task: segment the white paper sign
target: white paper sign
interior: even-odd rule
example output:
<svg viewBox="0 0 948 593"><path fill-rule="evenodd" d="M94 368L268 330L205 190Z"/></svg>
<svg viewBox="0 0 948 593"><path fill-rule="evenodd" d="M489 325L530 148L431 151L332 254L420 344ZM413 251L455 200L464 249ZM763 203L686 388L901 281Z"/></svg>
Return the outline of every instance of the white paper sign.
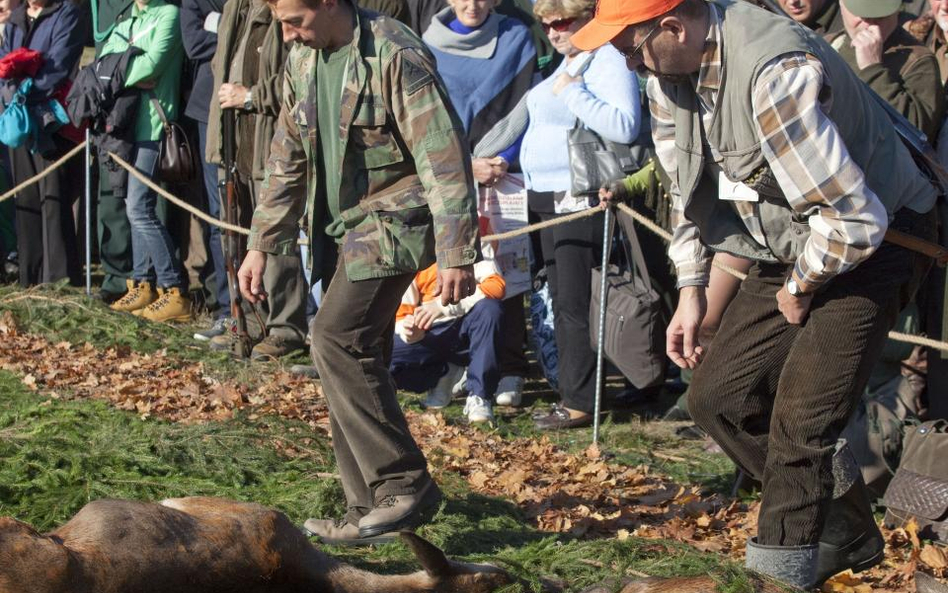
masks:
<svg viewBox="0 0 948 593"><path fill-rule="evenodd" d="M759 196L757 192L745 184L740 182L734 182L728 179L722 170L718 177L719 200L759 202Z"/></svg>
<svg viewBox="0 0 948 593"><path fill-rule="evenodd" d="M479 186L478 213L481 220L481 236L497 234L517 230L527 225L528 219L527 191L521 174L508 174L491 187ZM503 274L506 285L505 299L521 294L532 289L532 280L530 274L530 242L528 234L482 245L484 258L493 259Z"/></svg>

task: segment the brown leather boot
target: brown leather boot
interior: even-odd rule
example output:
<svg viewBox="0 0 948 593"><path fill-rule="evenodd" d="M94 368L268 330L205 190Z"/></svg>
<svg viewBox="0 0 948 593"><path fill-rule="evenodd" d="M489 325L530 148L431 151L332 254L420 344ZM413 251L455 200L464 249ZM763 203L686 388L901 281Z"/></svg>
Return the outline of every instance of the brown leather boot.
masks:
<svg viewBox="0 0 948 593"><path fill-rule="evenodd" d="M178 287L164 288L158 287L158 299L143 309L134 313L145 319L156 322L183 322L191 320L191 302L188 296L184 295Z"/></svg>
<svg viewBox="0 0 948 593"><path fill-rule="evenodd" d="M133 312L143 309L158 299L158 295L151 283L145 281L137 282L132 279L126 279L127 290L125 295L110 305L111 309L116 311Z"/></svg>

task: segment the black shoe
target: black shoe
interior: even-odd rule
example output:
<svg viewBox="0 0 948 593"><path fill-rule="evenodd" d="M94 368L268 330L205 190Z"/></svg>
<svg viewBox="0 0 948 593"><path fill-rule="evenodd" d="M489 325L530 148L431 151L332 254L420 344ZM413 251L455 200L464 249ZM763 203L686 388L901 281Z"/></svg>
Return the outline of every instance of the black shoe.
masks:
<svg viewBox="0 0 948 593"><path fill-rule="evenodd" d="M833 474L836 483L819 544L820 549L817 576L819 585L837 573L850 569L855 573L867 570L883 561L885 543L872 512L871 499L857 463L843 440L833 457Z"/></svg>
<svg viewBox="0 0 948 593"><path fill-rule="evenodd" d="M93 298L102 302L108 305L110 305L120 299L125 293L118 293L110 291L103 289L101 289L93 294Z"/></svg>
<svg viewBox="0 0 948 593"><path fill-rule="evenodd" d="M411 494L395 495L386 496L368 513L359 522L359 538L370 538L386 533L413 529L418 526L429 521L436 513L442 498L442 494L436 484L429 479L427 483L420 491Z"/></svg>

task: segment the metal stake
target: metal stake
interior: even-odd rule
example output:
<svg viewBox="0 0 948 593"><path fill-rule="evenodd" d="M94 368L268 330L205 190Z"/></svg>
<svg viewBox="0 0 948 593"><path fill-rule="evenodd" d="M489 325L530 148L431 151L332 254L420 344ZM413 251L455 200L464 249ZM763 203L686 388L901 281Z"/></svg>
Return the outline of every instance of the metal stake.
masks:
<svg viewBox="0 0 948 593"><path fill-rule="evenodd" d="M91 134L87 127L85 134L85 168L86 172L85 179L85 259L86 291L87 296L91 296L92 292L91 283L91 271L92 251L91 228L92 230L91 217L92 183Z"/></svg>
<svg viewBox="0 0 948 593"><path fill-rule="evenodd" d="M604 210L604 222L600 295L599 323L597 341L597 359L595 405L593 421L593 444L598 446L600 423L600 418L602 394L604 386L604 348L608 270L608 264L610 249L610 242L612 238L610 231L611 215L611 209Z"/></svg>

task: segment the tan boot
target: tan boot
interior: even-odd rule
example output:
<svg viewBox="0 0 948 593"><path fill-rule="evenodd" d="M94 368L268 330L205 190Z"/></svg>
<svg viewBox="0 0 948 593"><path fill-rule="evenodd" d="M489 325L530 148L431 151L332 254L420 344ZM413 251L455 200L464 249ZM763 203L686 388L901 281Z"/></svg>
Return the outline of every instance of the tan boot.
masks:
<svg viewBox="0 0 948 593"><path fill-rule="evenodd" d="M137 282L132 279L126 279L127 293L121 298L110 305L111 309L117 311L132 312L142 309L146 307L158 299L158 295L155 291L154 287L148 281Z"/></svg>
<svg viewBox="0 0 948 593"><path fill-rule="evenodd" d="M159 298L139 313L142 318L156 322L167 322L171 321L182 322L191 320L191 302L188 296L184 295L178 287L164 288L158 287Z"/></svg>

